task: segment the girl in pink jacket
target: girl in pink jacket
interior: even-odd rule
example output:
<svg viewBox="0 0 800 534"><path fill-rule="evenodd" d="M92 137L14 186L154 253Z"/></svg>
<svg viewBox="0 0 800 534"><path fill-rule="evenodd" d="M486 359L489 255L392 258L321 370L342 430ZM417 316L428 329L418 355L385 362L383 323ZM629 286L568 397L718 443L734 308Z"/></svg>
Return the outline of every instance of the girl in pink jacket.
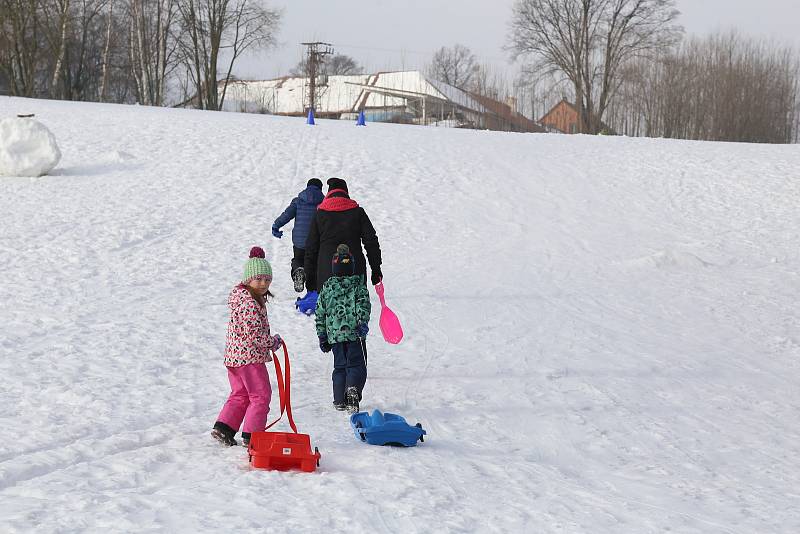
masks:
<svg viewBox="0 0 800 534"><path fill-rule="evenodd" d="M251 432L264 430L271 398L271 387L265 363L272 360L271 352L279 350L283 343L279 334L271 335L266 308L266 297L273 295L268 291L272 278L271 267L261 247L253 247L245 266L242 282L234 288L229 295L230 319L228 324L224 360L231 388L231 392L213 427L212 436L226 446L238 445L234 437L243 422L242 434L243 444L248 446Z"/></svg>

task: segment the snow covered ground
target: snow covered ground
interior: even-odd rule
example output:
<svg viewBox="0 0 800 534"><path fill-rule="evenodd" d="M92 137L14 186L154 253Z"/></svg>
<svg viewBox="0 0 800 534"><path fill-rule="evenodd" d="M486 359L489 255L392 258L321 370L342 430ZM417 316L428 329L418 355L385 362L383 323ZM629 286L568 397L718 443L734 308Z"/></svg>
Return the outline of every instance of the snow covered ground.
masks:
<svg viewBox="0 0 800 534"><path fill-rule="evenodd" d="M64 158L50 177L0 179L0 425L0 529L4 532L205 532L389 532L792 533L800 531L800 322L797 303L800 263L800 147L487 132L325 121L309 128L302 119L0 98L0 117L31 112L57 136ZM288 270L292 241L270 237L270 223L310 177L346 176L353 197L366 207L381 238L388 301L404 323L407 338L397 347L383 342L373 313L367 389L362 407L398 413L428 429L426 443L411 449L370 447L354 440L345 415L330 408L331 357L318 351L311 319L296 314ZM243 448L220 448L208 434L229 388L221 360L227 317L226 298L252 245L263 245L276 273L269 319L292 350L294 418L323 454L321 468L313 474L251 471Z"/></svg>

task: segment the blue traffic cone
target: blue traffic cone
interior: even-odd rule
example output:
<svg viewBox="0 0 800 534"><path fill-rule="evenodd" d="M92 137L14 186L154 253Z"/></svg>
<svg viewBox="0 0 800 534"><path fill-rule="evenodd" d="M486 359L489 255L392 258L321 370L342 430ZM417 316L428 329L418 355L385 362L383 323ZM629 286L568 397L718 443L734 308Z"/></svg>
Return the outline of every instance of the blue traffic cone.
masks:
<svg viewBox="0 0 800 534"><path fill-rule="evenodd" d="M359 126L366 126L365 119L364 111L362 110L361 110L358 117L356 125Z"/></svg>
<svg viewBox="0 0 800 534"><path fill-rule="evenodd" d="M315 125L314 115L314 111L312 107L311 109L310 107L307 120L307 124L310 125Z"/></svg>

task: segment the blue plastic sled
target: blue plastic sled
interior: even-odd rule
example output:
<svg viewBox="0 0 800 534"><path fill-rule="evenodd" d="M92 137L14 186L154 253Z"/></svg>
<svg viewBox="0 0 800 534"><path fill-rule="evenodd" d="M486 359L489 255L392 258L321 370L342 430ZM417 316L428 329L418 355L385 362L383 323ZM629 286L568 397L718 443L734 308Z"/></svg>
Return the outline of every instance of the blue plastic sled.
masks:
<svg viewBox="0 0 800 534"><path fill-rule="evenodd" d="M351 425L357 438L372 445L397 445L409 447L416 445L417 441L424 442L423 436L427 434L419 422L414 426L409 425L403 417L395 414L383 413L376 408L371 415L367 412L359 412L351 415L350 420Z"/></svg>
<svg viewBox="0 0 800 534"><path fill-rule="evenodd" d="M318 298L318 293L315 291L310 291L303 297L298 297L296 301L296 308L302 313L309 316L314 314Z"/></svg>

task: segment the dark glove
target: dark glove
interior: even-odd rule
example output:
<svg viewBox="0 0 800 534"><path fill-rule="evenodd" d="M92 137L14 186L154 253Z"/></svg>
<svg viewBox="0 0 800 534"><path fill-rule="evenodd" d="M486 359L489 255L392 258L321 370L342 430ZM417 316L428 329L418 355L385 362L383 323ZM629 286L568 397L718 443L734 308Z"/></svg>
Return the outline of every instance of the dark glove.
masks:
<svg viewBox="0 0 800 534"><path fill-rule="evenodd" d="M325 353L330 352L332 348L330 344L328 341L327 335L320 335L319 338L319 344L321 351Z"/></svg>
<svg viewBox="0 0 800 534"><path fill-rule="evenodd" d="M368 325L365 323L361 323L356 326L356 333L359 338L364 338L367 336L369 329Z"/></svg>
<svg viewBox="0 0 800 534"><path fill-rule="evenodd" d="M283 233L278 227L274 226L272 226L272 235L275 237L280 239L282 237Z"/></svg>
<svg viewBox="0 0 800 534"><path fill-rule="evenodd" d="M276 333L273 337L273 345L271 350L275 352L279 351L283 345L283 341L280 335Z"/></svg>
<svg viewBox="0 0 800 534"><path fill-rule="evenodd" d="M377 285L382 279L382 273L380 267L377 267L372 269L371 276L371 280L373 285Z"/></svg>

